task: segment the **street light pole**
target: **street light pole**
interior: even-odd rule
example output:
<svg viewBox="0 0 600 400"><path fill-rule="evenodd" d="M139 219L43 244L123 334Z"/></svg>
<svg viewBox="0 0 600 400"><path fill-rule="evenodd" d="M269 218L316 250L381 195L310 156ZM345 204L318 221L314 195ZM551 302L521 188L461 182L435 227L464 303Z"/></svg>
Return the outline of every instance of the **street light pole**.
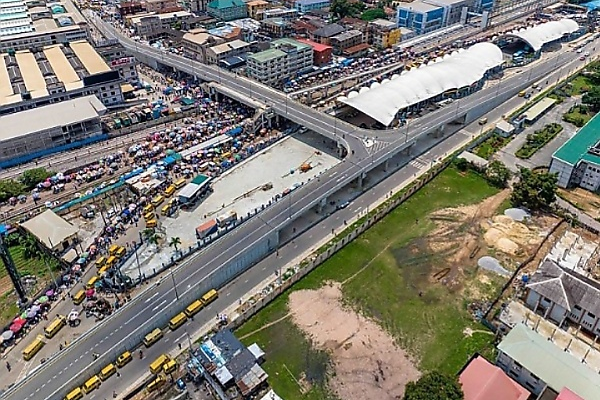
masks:
<svg viewBox="0 0 600 400"><path fill-rule="evenodd" d="M170 272L172 279L173 284L176 297L177 302L179 299L179 297L176 284L175 278L173 273L173 269L171 268Z"/></svg>

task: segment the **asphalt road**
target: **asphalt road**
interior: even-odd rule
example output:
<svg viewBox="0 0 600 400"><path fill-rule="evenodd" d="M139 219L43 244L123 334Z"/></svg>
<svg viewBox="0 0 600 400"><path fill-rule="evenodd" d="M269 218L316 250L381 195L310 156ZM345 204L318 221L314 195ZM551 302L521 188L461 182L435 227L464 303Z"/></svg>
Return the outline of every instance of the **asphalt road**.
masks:
<svg viewBox="0 0 600 400"><path fill-rule="evenodd" d="M419 137L446 122L453 120L461 110L468 110L504 92L514 91L543 76L547 76L562 65L568 65L578 54L565 52L554 59L536 64L531 71L505 79L500 88L487 89L454 103L451 107L441 109L412 124L405 138L404 129L373 132L359 129L348 124L337 122L332 117L296 103L286 101L286 95L246 79L217 71L213 67L196 64L195 69L205 71L196 74L207 80L215 80L244 94L249 94L273 104L275 110L290 119L327 136L338 135L354 153L350 153L346 160L322 175L319 181L314 180L293 192L291 200L276 203L261 213L259 217L251 219L192 258L175 271L174 278L177 282L180 296L189 291L210 273L233 261L238 255L249 251L275 231L285 226L298 215L303 213L319 201L345 186L361 173L386 159L408 140ZM111 354L115 345L136 341L150 330L148 326L159 317L157 313L173 312L169 308L176 300L169 276L162 284L143 293L105 322L97 326L92 335L86 335L63 351L58 357L41 366L30 378L20 384L4 397L13 400L37 400L56 399L64 386L71 388L70 380L94 362L90 353ZM388 146L366 148L363 144L362 136L375 136L388 142ZM189 60L169 54L169 62L184 71L191 71ZM148 54L157 55L156 50L143 48ZM408 166L402 173L410 175L413 171ZM371 155L367 149L376 149Z"/></svg>

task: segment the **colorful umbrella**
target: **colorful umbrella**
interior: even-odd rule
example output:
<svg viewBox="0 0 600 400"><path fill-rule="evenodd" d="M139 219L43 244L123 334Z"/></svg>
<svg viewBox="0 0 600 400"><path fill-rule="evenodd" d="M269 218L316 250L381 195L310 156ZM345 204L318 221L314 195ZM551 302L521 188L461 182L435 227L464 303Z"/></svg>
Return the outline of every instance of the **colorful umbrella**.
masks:
<svg viewBox="0 0 600 400"><path fill-rule="evenodd" d="M49 290L46 292L46 296L49 297L53 296L55 292L53 291L55 290Z"/></svg>
<svg viewBox="0 0 600 400"><path fill-rule="evenodd" d="M2 335L1 335L4 341L7 341L13 338L14 334L15 333L10 330L8 330L4 332L3 331Z"/></svg>
<svg viewBox="0 0 600 400"><path fill-rule="evenodd" d="M22 325L25 324L26 321L25 318L23 318L19 316L20 317L16 317L13 321L13 324L18 324Z"/></svg>
<svg viewBox="0 0 600 400"><path fill-rule="evenodd" d="M49 300L50 299L46 296L42 296L38 299L39 303L47 303Z"/></svg>
<svg viewBox="0 0 600 400"><path fill-rule="evenodd" d="M9 330L13 332L14 333L18 333L23 327L23 325L14 323L10 325Z"/></svg>

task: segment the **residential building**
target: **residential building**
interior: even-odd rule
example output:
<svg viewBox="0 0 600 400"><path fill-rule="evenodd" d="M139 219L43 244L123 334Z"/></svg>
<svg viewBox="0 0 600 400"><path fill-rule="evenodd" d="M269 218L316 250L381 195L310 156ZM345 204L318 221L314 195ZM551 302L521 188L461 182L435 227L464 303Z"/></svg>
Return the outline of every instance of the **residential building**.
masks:
<svg viewBox="0 0 600 400"><path fill-rule="evenodd" d="M338 23L347 30L357 30L362 32L365 37L367 37L369 33L369 22L362 20L358 18L350 17L343 17Z"/></svg>
<svg viewBox="0 0 600 400"><path fill-rule="evenodd" d="M187 0L189 4L189 8L191 12L199 14L200 13L204 13L208 10L207 9L208 0Z"/></svg>
<svg viewBox="0 0 600 400"><path fill-rule="evenodd" d="M299 42L304 43L310 45L313 49L313 64L316 66L323 66L328 64L332 62L333 47L325 45L306 39L295 39Z"/></svg>
<svg viewBox="0 0 600 400"><path fill-rule="evenodd" d="M103 134L100 117L106 113L106 108L96 96L90 95L30 109L7 115L0 116L0 168L6 168L33 160L40 157L107 138L107 135Z"/></svg>
<svg viewBox="0 0 600 400"><path fill-rule="evenodd" d="M16 0L0 2L0 13L2 17L0 21L0 52L5 52L9 50L24 50L34 47L38 47L80 40L88 38L88 24L71 0L60 0L50 3Z"/></svg>
<svg viewBox="0 0 600 400"><path fill-rule="evenodd" d="M262 0L254 0L246 3L248 17L257 20L263 19L258 16L269 8L270 3L266 1Z"/></svg>
<svg viewBox="0 0 600 400"><path fill-rule="evenodd" d="M517 324L502 340L497 347L498 353L496 364L512 378L530 391L533 395L537 396L549 389L556 393L560 393L563 389L567 388L585 400L597 400L600 392L600 375L569 353L558 347L554 343L523 324Z"/></svg>
<svg viewBox="0 0 600 400"><path fill-rule="evenodd" d="M315 42L327 45L331 45L331 38L347 30L344 27L336 23L332 23L334 24L329 24L317 29L310 33L310 39Z"/></svg>
<svg viewBox="0 0 600 400"><path fill-rule="evenodd" d="M241 35L237 39L243 40L250 43L259 40L260 36L260 22L250 18L245 18L227 22L226 25L240 29Z"/></svg>
<svg viewBox="0 0 600 400"><path fill-rule="evenodd" d="M153 12L157 14L168 12L179 11L183 10L179 5L177 0L144 0L143 4L146 12Z"/></svg>
<svg viewBox="0 0 600 400"><path fill-rule="evenodd" d="M226 41L241 40L242 38L242 28L230 24L226 24L221 26L210 29L208 33L214 36L222 38Z"/></svg>
<svg viewBox="0 0 600 400"><path fill-rule="evenodd" d="M116 40L111 40L108 41L97 43L96 50L107 62L111 69L119 72L120 79L136 87L139 83L139 79L137 67L138 63L135 57L130 56L122 45Z"/></svg>
<svg viewBox="0 0 600 400"><path fill-rule="evenodd" d="M529 391L510 378L498 367L491 363L477 353L465 366L459 373L459 383L461 384L464 395L464 400L527 400L530 396Z"/></svg>
<svg viewBox="0 0 600 400"><path fill-rule="evenodd" d="M412 30L418 35L425 34L441 28L443 27L444 17L444 9L439 6L428 4L421 0L416 0L412 2L398 2L397 15L398 26L407 28Z"/></svg>
<svg viewBox="0 0 600 400"><path fill-rule="evenodd" d="M572 137L568 140L553 154L549 171L558 175L558 179L557 186L564 188L578 186L594 192L600 188L600 114L597 114L583 127Z"/></svg>
<svg viewBox="0 0 600 400"><path fill-rule="evenodd" d="M258 12L256 20L260 20L276 18L281 18L281 19L289 22L293 21L298 18L298 10L291 8L280 7L276 8L266 9Z"/></svg>
<svg viewBox="0 0 600 400"><path fill-rule="evenodd" d="M121 81L118 72L112 70L88 42L84 41L78 41L63 45L54 45L36 49L5 53L0 55L0 114L7 114L87 95L95 95L107 106L116 105L124 102L120 87Z"/></svg>
<svg viewBox="0 0 600 400"><path fill-rule="evenodd" d="M258 81L271 85L279 85L284 81L293 77L298 73L312 67L313 59L313 50L311 46L291 39L278 39L271 42L271 48L267 50L250 55L247 59L247 70L250 77Z"/></svg>
<svg viewBox="0 0 600 400"><path fill-rule="evenodd" d="M126 16L135 14L145 12L145 5L140 1L129 1L125 2L121 2L116 5L117 10L122 19Z"/></svg>
<svg viewBox="0 0 600 400"><path fill-rule="evenodd" d="M226 42L226 40L212 35L203 29L194 29L183 35L182 39L183 51L186 57L205 63L207 62L207 51L209 48Z"/></svg>
<svg viewBox="0 0 600 400"><path fill-rule="evenodd" d="M289 22L280 18L269 18L261 21L261 31L266 34L270 37L278 38L282 38L291 36L292 32L292 24Z"/></svg>
<svg viewBox="0 0 600 400"><path fill-rule="evenodd" d="M381 19L376 19L368 23L369 31L369 44L370 44L380 49L386 49L400 42L401 38L401 34L400 30L397 26L397 22Z"/></svg>
<svg viewBox="0 0 600 400"><path fill-rule="evenodd" d="M250 44L244 41L240 40L236 40L224 43L208 48L206 52L206 63L213 64L217 64L221 61L233 57L245 55L248 51L250 47Z"/></svg>
<svg viewBox="0 0 600 400"><path fill-rule="evenodd" d="M207 12L214 17L224 21L229 21L241 18L247 18L247 8L245 3L241 0L214 0L209 2L207 6Z"/></svg>
<svg viewBox="0 0 600 400"><path fill-rule="evenodd" d="M330 39L330 44L333 48L333 52L337 55L341 55L347 49L365 43L364 37L363 33L357 30L351 30L332 36Z"/></svg>
<svg viewBox="0 0 600 400"><path fill-rule="evenodd" d="M466 21L467 13L469 11L474 11L475 0L422 0L431 5L438 6L442 7L444 11L444 17L443 26L448 26L459 23L462 20Z"/></svg>
<svg viewBox="0 0 600 400"><path fill-rule="evenodd" d="M317 10L321 10L330 7L330 0L294 0L294 8L298 10L302 14L306 14L312 11Z"/></svg>
<svg viewBox="0 0 600 400"><path fill-rule="evenodd" d="M571 269L563 267L551 259L546 259L531 277L526 286L527 290L526 303L533 311L544 316L544 318L553 321L561 328L567 321L595 335L600 335L600 283L578 273Z"/></svg>
<svg viewBox="0 0 600 400"><path fill-rule="evenodd" d="M196 22L198 19L195 15L187 11L178 11L174 12L157 14L153 13L148 13L144 15L136 15L127 17L128 24L133 28L138 36L150 39L160 37L166 32L174 29L181 30L187 30L194 27Z"/></svg>

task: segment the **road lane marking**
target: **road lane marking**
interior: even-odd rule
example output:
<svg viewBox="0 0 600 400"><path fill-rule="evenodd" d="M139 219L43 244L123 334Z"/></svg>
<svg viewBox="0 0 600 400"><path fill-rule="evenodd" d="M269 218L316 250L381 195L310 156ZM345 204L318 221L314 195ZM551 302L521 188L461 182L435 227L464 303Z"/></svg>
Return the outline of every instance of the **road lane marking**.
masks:
<svg viewBox="0 0 600 400"><path fill-rule="evenodd" d="M160 294L161 293L157 292L154 294L146 300L145 299L144 303L148 303L152 301L155 297L159 296Z"/></svg>
<svg viewBox="0 0 600 400"><path fill-rule="evenodd" d="M167 300L166 299L164 300L158 305L153 308L152 311L155 311L162 307L163 305L167 303Z"/></svg>

